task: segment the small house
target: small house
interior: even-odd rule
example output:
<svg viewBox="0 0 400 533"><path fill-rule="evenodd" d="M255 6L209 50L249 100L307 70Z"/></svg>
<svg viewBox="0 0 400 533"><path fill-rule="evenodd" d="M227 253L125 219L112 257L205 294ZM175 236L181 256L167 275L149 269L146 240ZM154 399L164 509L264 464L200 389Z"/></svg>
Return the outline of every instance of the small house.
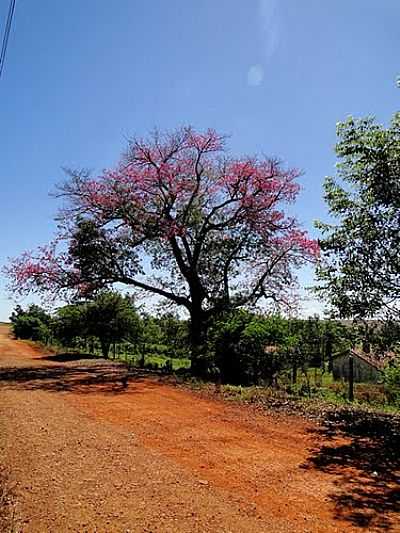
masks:
<svg viewBox="0 0 400 533"><path fill-rule="evenodd" d="M347 381L349 380L350 363L349 365L350 354L353 358L353 374L355 382L371 382L375 383L380 380L384 366L395 357L395 354L391 352L377 355L378 354L367 353L359 349L353 349L348 352L336 355L333 359L333 366L332 370L334 379L337 380L343 379Z"/></svg>

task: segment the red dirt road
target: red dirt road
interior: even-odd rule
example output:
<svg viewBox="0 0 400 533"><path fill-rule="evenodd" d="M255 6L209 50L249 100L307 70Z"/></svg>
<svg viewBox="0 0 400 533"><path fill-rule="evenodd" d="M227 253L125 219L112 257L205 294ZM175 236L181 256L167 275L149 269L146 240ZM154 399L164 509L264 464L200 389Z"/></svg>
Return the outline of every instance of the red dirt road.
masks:
<svg viewBox="0 0 400 533"><path fill-rule="evenodd" d="M263 532L332 532L363 531L361 525L337 507L337 497L342 493L341 472L326 473L310 466L309 457L322 443L312 425L298 418L257 414L252 409L206 399L153 378L132 377L127 388L123 389L120 377L125 372L122 366L96 360L67 361L42 355L26 344L10 339L7 328L0 326L0 461L8 467L15 485L17 519L17 530L27 532ZM398 530L395 517L375 510L364 531Z"/></svg>

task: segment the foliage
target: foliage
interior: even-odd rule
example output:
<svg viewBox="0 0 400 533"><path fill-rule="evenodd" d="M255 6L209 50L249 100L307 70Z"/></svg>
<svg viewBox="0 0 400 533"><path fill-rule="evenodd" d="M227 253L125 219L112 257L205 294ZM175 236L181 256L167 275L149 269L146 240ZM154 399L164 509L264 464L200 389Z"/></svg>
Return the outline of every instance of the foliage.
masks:
<svg viewBox="0 0 400 533"><path fill-rule="evenodd" d="M186 309L191 319L190 337L194 372L200 372L201 354L206 342L207 325L215 315L265 299L277 305L289 305L295 285L294 270L306 261L314 261L319 246L300 229L295 219L286 214L285 205L295 200L299 188L296 182L299 172L294 169L285 169L277 160L253 157L231 158L224 151L225 139L213 131L199 133L190 128L184 128L169 134L156 133L148 140L135 139L130 142L126 153L117 167L96 178L91 178L87 172L70 172L70 178L60 190L68 205L60 216L61 240L66 240L66 251L56 251L57 242L39 250L37 254L26 253L14 261L7 270L13 289L23 293L35 290L40 293L60 295L67 291L76 291L81 295L119 282L152 293Z"/></svg>
<svg viewBox="0 0 400 533"><path fill-rule="evenodd" d="M42 341L46 342L50 334L50 330L51 318L44 309L36 305L30 305L26 311L19 306L17 306L10 317L12 325L13 332L16 338L25 339L30 339L36 341Z"/></svg>
<svg viewBox="0 0 400 533"><path fill-rule="evenodd" d="M397 351L400 347L400 322L392 320L387 320L373 325L370 339L373 350L379 353L385 352L393 350Z"/></svg>
<svg viewBox="0 0 400 533"><path fill-rule="evenodd" d="M186 370L190 368L190 360L182 358L177 359L175 358L167 358L163 356L150 355L146 355L146 364L158 365L156 366L163 370L167 373L169 373L181 370L181 369Z"/></svg>
<svg viewBox="0 0 400 533"><path fill-rule="evenodd" d="M97 337L100 342L103 356L108 357L110 345L127 337L131 340L136 338L139 334L140 325L138 316L130 298L121 296L118 292L104 291L98 294L94 300L86 305L85 312L85 321L88 334Z"/></svg>
<svg viewBox="0 0 400 533"><path fill-rule="evenodd" d="M297 374L299 370L306 376L308 366L325 369L325 364L331 365L333 354L348 348L351 329L333 321L321 320L317 317L306 319L288 319L278 315L266 315L254 314L244 310L240 310L224 315L216 320L211 328L209 351L211 359L219 370L223 381L236 384L257 384L261 382L273 384L282 372L291 370L293 383L297 382Z"/></svg>
<svg viewBox="0 0 400 533"><path fill-rule="evenodd" d="M399 317L400 287L400 256L398 252L400 244L399 222L400 216L400 114L396 113L388 129L380 125L371 118L356 120L352 118L338 124L337 132L339 140L336 146L336 152L341 161L338 165L338 180L327 178L325 184L325 198L335 222L328 224L319 222L317 226L322 230L323 238L320 242L322 253L322 260L318 271L319 291L329 299L333 307L340 316L365 318L380 315Z"/></svg>
<svg viewBox="0 0 400 533"><path fill-rule="evenodd" d="M190 350L189 339L189 326L188 321L180 319L177 315L171 312L169 312L157 318L157 322L159 325L161 332L161 338L162 342L167 348L169 355L175 358L180 357L186 357Z"/></svg>
<svg viewBox="0 0 400 533"><path fill-rule="evenodd" d="M88 340L92 345L94 339L98 339L104 357L108 357L110 344L126 340L132 343L137 342L141 333L141 322L130 297L124 297L119 293L111 291L100 291L91 301L68 305L58 309L53 318L38 306L32 305L25 311L18 305L10 317L14 333L17 338L29 339L46 343L51 340L64 347L82 347Z"/></svg>
<svg viewBox="0 0 400 533"><path fill-rule="evenodd" d="M84 304L67 305L57 310L56 316L53 322L53 330L55 338L64 346L69 347L75 346L80 338L85 338L88 334L88 326L86 322L86 307Z"/></svg>
<svg viewBox="0 0 400 533"><path fill-rule="evenodd" d="M252 314L244 310L240 310L219 318L213 324L211 328L209 344L209 349L210 359L214 359L215 363L223 382L234 383L250 383L252 370L248 355L242 352L239 347L242 334L247 324L249 324L252 318Z"/></svg>
<svg viewBox="0 0 400 533"><path fill-rule="evenodd" d="M390 402L400 407L400 361L398 358L395 363L390 364L385 368L384 375L384 380L386 391Z"/></svg>
<svg viewBox="0 0 400 533"><path fill-rule="evenodd" d="M238 384L257 384L261 381L266 381L271 385L274 381L278 372L288 365L291 360L295 346L299 344L299 339L289 331L289 321L277 315L266 316L256 315L244 310L238 310L222 317L213 324L210 340L210 351L214 354L215 364L219 371L223 382Z"/></svg>

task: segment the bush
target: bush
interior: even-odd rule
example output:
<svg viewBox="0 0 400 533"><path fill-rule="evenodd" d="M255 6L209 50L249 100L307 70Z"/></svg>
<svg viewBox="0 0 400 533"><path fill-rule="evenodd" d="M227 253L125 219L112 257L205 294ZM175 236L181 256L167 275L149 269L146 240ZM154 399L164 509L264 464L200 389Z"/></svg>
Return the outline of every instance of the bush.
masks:
<svg viewBox="0 0 400 533"><path fill-rule="evenodd" d="M170 350L169 346L167 346L163 344L147 344L146 346L146 350L150 353L154 354L156 356L163 356L167 354Z"/></svg>
<svg viewBox="0 0 400 533"><path fill-rule="evenodd" d="M388 401L392 404L400 407L400 361L398 360L394 363L390 364L385 368L384 375L384 380L385 390Z"/></svg>
<svg viewBox="0 0 400 533"><path fill-rule="evenodd" d="M30 305L26 311L19 306L16 307L10 318L12 325L13 332L16 338L23 339L29 339L35 341L47 342L50 336L50 330L51 318L41 307L34 305Z"/></svg>
<svg viewBox="0 0 400 533"><path fill-rule="evenodd" d="M275 383L278 372L284 368L285 362L286 342L288 338L287 321L278 316L263 317L241 310L230 314L213 324L210 339L210 352L215 352L215 363L220 372L223 382L238 385L246 385L266 383L271 384ZM269 345L271 349L265 349Z"/></svg>

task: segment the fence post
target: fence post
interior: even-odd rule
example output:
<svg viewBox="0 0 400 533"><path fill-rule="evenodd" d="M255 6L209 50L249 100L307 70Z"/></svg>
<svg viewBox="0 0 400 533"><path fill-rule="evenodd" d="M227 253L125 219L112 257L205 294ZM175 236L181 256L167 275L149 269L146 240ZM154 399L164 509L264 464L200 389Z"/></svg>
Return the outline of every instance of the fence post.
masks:
<svg viewBox="0 0 400 533"><path fill-rule="evenodd" d="M349 384L348 397L349 401L353 402L354 398L354 364L353 355L351 351L350 350L349 357Z"/></svg>

